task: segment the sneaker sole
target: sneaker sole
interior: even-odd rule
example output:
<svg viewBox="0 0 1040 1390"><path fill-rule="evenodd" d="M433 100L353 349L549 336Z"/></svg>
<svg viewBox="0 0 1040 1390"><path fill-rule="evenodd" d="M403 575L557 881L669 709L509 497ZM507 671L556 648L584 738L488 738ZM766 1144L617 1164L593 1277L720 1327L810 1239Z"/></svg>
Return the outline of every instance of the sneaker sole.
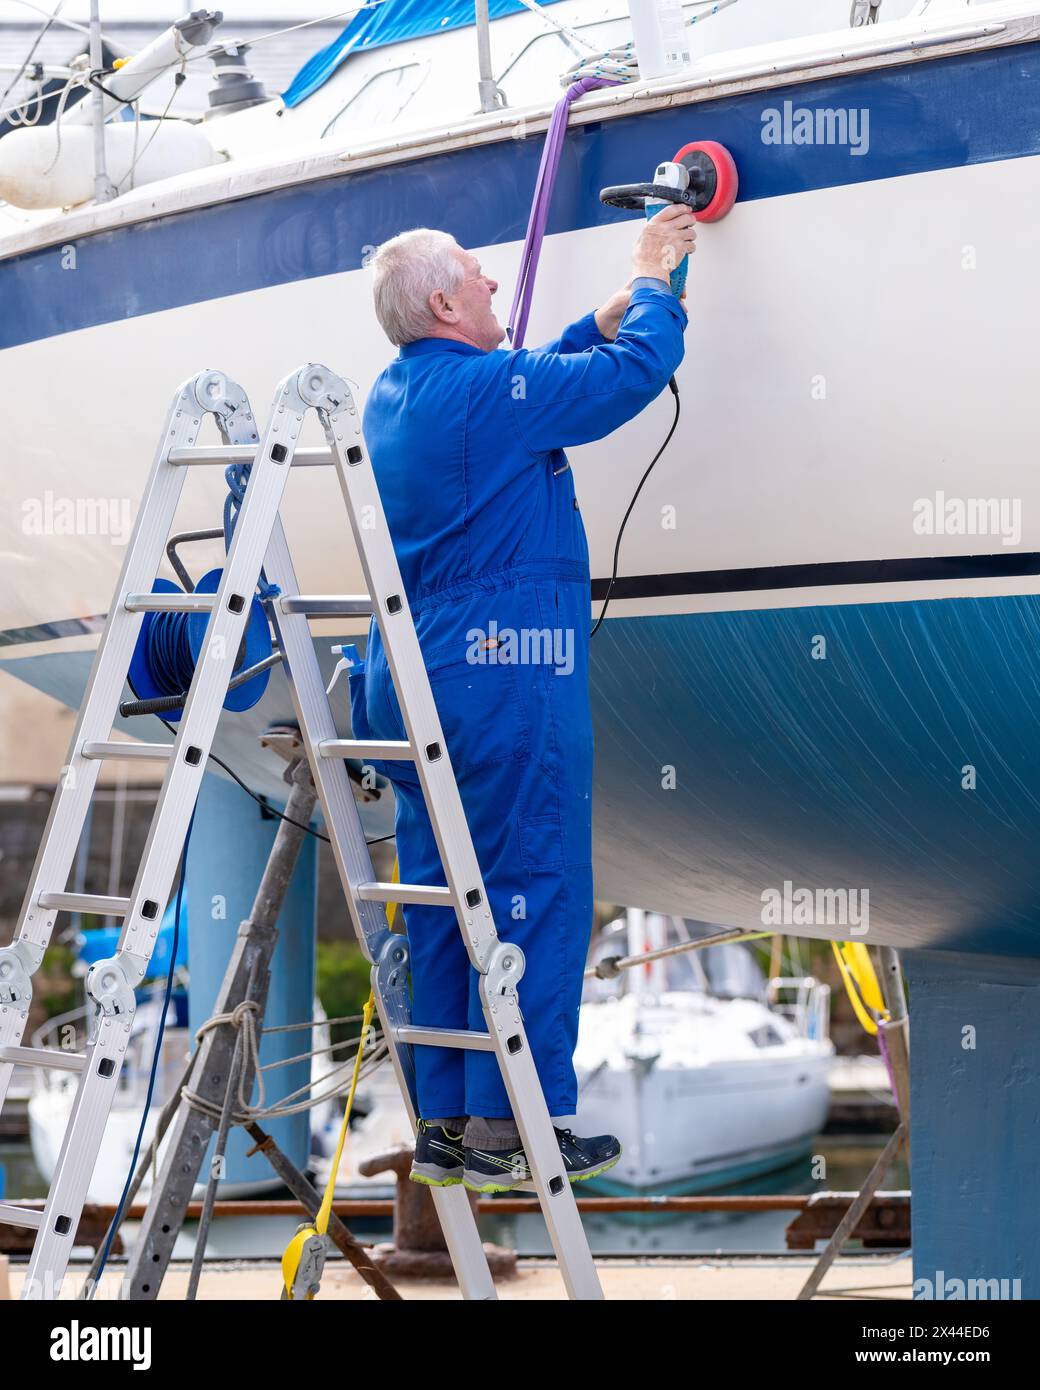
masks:
<svg viewBox="0 0 1040 1390"><path fill-rule="evenodd" d="M461 1169L453 1170L440 1169L432 1165L413 1164L408 1176L410 1180L427 1186L440 1188L460 1185L463 1181L463 1173Z"/></svg>
<svg viewBox="0 0 1040 1390"><path fill-rule="evenodd" d="M511 1183L504 1183L491 1179L478 1180L471 1174L464 1172L462 1180L463 1184L468 1190L481 1194L508 1193L524 1187L535 1190L531 1177L520 1178ZM622 1155L618 1154L609 1160L586 1171L568 1175L568 1181L572 1184L592 1179L604 1173L616 1165Z"/></svg>

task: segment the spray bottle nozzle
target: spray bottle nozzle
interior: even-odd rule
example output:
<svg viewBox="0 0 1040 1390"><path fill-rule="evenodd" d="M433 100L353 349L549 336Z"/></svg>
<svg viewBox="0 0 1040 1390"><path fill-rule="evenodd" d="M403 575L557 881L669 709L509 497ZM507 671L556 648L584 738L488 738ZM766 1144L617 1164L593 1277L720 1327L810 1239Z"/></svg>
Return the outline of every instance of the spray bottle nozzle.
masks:
<svg viewBox="0 0 1040 1390"><path fill-rule="evenodd" d="M355 643L346 643L331 646L330 650L334 654L339 654L340 659L335 668L326 692L327 695L331 695L333 689L341 675L352 670L363 669L363 662L362 662Z"/></svg>

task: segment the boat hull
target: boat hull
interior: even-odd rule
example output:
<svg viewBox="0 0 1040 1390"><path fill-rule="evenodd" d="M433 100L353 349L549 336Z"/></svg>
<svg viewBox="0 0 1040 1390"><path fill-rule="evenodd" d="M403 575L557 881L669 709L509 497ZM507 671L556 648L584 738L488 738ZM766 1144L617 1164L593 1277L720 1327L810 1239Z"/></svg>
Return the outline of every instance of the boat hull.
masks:
<svg viewBox="0 0 1040 1390"><path fill-rule="evenodd" d="M1040 306L1033 233L1040 211L1040 44L1034 42L794 81L773 78L716 100L693 99L579 126L570 133L540 268L530 342L549 337L624 280L634 225L596 199L600 184L638 177L691 138L718 138L736 155L742 198L728 220L702 231L692 278L680 425L626 530L619 584L590 662L597 741L595 839L598 896L712 921L761 928L768 895L804 889L866 894L868 939L914 947L1035 954L1040 903L1040 743L1036 706L1040 556L1035 550L1040 481L1034 458L1031 346ZM115 535L27 526L46 496L137 502L157 426L177 382L210 364L240 379L263 414L276 381L302 360L324 360L367 388L390 355L373 322L364 260L371 246L405 226L432 221L453 231L507 285L514 273L541 141L500 140L290 186L97 234L78 245L72 272L54 245L0 261L4 378L14 401L6 441L17 491L0 542L10 555L2 623L6 670L76 705L122 553ZM616 530L635 483L671 424L668 393L608 440L571 451L599 595L603 593ZM291 487L286 522L305 592L356 592L359 578L332 477L307 469ZM870 112L870 148L765 143L763 114L784 104ZM914 526L940 485L949 498L988 497L1016 504L1025 529L980 534ZM277 771L259 761L254 732L292 711L278 678L251 716L222 724L221 747L260 789L278 792ZM216 470L193 494L184 524L212 525L224 490ZM861 923L815 915L771 924L803 935L850 937Z"/></svg>

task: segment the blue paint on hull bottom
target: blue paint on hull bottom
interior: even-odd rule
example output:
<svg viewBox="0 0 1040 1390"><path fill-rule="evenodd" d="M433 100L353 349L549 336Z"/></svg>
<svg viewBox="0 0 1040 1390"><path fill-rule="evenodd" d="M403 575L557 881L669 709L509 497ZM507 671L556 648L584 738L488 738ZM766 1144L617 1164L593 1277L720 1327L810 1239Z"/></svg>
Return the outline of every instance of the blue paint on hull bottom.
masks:
<svg viewBox="0 0 1040 1390"><path fill-rule="evenodd" d="M611 619L592 645L591 672L596 741L594 820L597 897L759 930L764 926L762 893L790 884L815 890L846 889L868 894L868 943L1040 956L1040 597L1012 596ZM796 935L849 937L849 924L820 920L786 925Z"/></svg>

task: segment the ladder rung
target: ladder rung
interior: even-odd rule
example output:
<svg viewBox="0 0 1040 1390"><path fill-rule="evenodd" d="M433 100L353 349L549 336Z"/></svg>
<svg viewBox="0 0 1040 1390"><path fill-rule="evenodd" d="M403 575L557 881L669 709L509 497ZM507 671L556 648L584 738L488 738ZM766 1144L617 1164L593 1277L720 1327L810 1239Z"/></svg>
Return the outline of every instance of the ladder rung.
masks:
<svg viewBox="0 0 1040 1390"><path fill-rule="evenodd" d="M13 1204L0 1202L0 1223L34 1229L40 1229L43 1219L43 1210L19 1207Z"/></svg>
<svg viewBox="0 0 1040 1390"><path fill-rule="evenodd" d="M381 741L339 740L322 740L318 745L319 755L324 758L403 760L414 759L414 750L408 741Z"/></svg>
<svg viewBox="0 0 1040 1390"><path fill-rule="evenodd" d="M178 612L199 613L212 611L217 595L210 593L182 593L160 593L128 594L124 600L123 608L129 612Z"/></svg>
<svg viewBox="0 0 1040 1390"><path fill-rule="evenodd" d="M313 617L370 616L375 609L370 597L366 595L284 595L278 600L281 611L286 614L302 614Z"/></svg>
<svg viewBox="0 0 1040 1390"><path fill-rule="evenodd" d="M10 1064L76 1072L82 1071L86 1062L86 1054L77 1052L66 1052L59 1049L34 1048L15 1045L0 1047L0 1064Z"/></svg>
<svg viewBox="0 0 1040 1390"><path fill-rule="evenodd" d="M462 1030L405 1025L394 1030L395 1039L400 1043L435 1046L443 1046L469 1050L494 1051L494 1045L489 1034Z"/></svg>
<svg viewBox="0 0 1040 1390"><path fill-rule="evenodd" d="M431 886L386 882L359 883L356 891L359 899L366 901L374 901L388 903L423 904L452 906L454 902L451 891L447 886Z"/></svg>
<svg viewBox="0 0 1040 1390"><path fill-rule="evenodd" d="M152 759L165 760L170 758L173 750L173 744L141 743L127 743L111 741L89 741L82 745L81 752L83 757L92 760L115 759Z"/></svg>
<svg viewBox="0 0 1040 1390"><path fill-rule="evenodd" d="M251 463L256 457L257 445L233 445L180 447L171 450L167 456L168 462L175 465L221 465ZM292 459L293 466L330 466L336 462L335 456L328 447L297 447Z"/></svg>
<svg viewBox="0 0 1040 1390"><path fill-rule="evenodd" d="M45 909L55 909L64 911L87 912L115 916L125 915L130 909L130 898L112 897L62 892L64 893L42 893L37 900L38 906Z"/></svg>

